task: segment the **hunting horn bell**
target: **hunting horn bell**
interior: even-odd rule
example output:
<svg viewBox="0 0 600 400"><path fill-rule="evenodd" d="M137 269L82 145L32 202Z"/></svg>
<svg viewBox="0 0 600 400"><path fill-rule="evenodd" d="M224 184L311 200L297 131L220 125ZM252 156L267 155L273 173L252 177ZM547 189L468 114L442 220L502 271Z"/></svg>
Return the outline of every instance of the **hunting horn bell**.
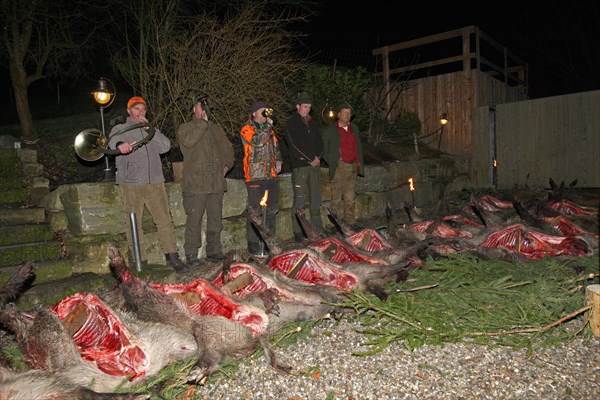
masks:
<svg viewBox="0 0 600 400"><path fill-rule="evenodd" d="M92 162L98 160L106 154L98 150L98 148L105 148L107 144L107 139L98 129L90 128L82 131L76 136L74 146L76 154L83 160Z"/></svg>

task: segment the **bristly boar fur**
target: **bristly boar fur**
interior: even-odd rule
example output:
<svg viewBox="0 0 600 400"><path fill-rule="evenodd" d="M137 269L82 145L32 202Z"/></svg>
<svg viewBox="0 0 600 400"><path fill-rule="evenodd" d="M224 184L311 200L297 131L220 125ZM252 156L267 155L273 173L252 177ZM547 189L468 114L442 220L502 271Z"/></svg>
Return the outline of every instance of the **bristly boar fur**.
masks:
<svg viewBox="0 0 600 400"><path fill-rule="evenodd" d="M150 395L131 393L124 394L114 393L99 393L73 382L66 377L56 373L57 370L62 370L81 361L77 349L59 319L49 310L38 308L33 312L28 314L18 311L15 305L8 303L17 298L26 282L33 278L34 263L30 261L23 264L15 274L0 287L0 325L13 333L26 360L33 364L43 365L46 370L32 370L24 372L17 372L12 369L9 361L2 355L0 359L0 399L21 400L35 399L40 400L100 400L104 399L125 400L137 400L148 399ZM82 374L86 373L79 368L75 373Z"/></svg>
<svg viewBox="0 0 600 400"><path fill-rule="evenodd" d="M254 336L249 328L220 316L200 316L192 312L186 305L170 296L151 287L132 275L118 249L109 247L108 252L111 269L119 282L124 307L143 320L168 324L190 333L195 337L198 347L198 358L188 376L188 382L204 384L209 375L213 373L218 369L221 362L228 357L252 354L260 343L263 347L266 356L271 365L282 372L289 372L289 368L283 367L276 364L274 354L266 335Z"/></svg>

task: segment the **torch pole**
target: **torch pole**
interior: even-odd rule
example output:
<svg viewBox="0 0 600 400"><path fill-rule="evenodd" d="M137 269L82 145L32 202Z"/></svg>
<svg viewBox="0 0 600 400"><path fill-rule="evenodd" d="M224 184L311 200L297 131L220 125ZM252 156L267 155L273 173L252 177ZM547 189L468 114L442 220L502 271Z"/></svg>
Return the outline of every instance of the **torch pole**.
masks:
<svg viewBox="0 0 600 400"><path fill-rule="evenodd" d="M264 228L267 228L267 208L266 206L262 206L262 224ZM260 247L261 252L261 256L265 256L266 251L265 246L265 242L263 238L261 238Z"/></svg>
<svg viewBox="0 0 600 400"><path fill-rule="evenodd" d="M129 213L130 220L132 239L135 259L136 269L139 272L141 272L141 254L139 236L137 228L136 215L133 211Z"/></svg>

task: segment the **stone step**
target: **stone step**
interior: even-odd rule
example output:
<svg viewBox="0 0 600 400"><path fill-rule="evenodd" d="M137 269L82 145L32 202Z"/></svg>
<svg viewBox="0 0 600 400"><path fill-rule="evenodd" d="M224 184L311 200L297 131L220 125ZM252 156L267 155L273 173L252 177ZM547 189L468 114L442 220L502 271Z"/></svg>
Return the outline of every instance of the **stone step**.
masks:
<svg viewBox="0 0 600 400"><path fill-rule="evenodd" d="M20 160L15 149L11 148L0 148L0 189L6 189L26 186L25 180L23 176Z"/></svg>
<svg viewBox="0 0 600 400"><path fill-rule="evenodd" d="M36 224L45 222L45 209L41 207L21 208L12 206L6 207L4 206L0 208L0 226L9 226L31 224Z"/></svg>
<svg viewBox="0 0 600 400"><path fill-rule="evenodd" d="M60 243L56 241L46 241L42 242L30 243L0 246L0 267L19 265L30 260L35 262L60 259L62 255L62 247Z"/></svg>
<svg viewBox="0 0 600 400"><path fill-rule="evenodd" d="M57 278L50 281L39 281L37 278L39 266L36 264L35 268L36 274L36 278L30 286L26 288L22 295L20 296L17 304L19 309L26 310L30 310L37 305L50 306L56 304L66 297L75 293L100 292L105 292L114 287L116 280L109 274L102 275L91 273L87 273L61 278ZM47 265L50 269L53 266Z"/></svg>
<svg viewBox="0 0 600 400"><path fill-rule="evenodd" d="M23 288L22 294L16 303L19 309L30 310L36 305L48 306L56 304L66 297L72 294L89 292L100 293L107 292L115 288L116 279L110 274L100 274L89 272L74 274L72 270L77 269L72 260L62 259L53 261L47 261L34 264L35 279ZM142 271L131 270L132 274L146 280L172 283L177 282L176 276L171 268L164 266L151 264ZM0 268L0 286L14 275L22 264Z"/></svg>
<svg viewBox="0 0 600 400"><path fill-rule="evenodd" d="M26 225L0 226L0 246L36 242L43 242L53 240L54 234L48 224L28 224Z"/></svg>
<svg viewBox="0 0 600 400"><path fill-rule="evenodd" d="M0 192L0 204L6 204L10 205L12 203L17 203L26 201L30 196L29 189L24 187L10 188L5 188L4 185L1 185Z"/></svg>
<svg viewBox="0 0 600 400"><path fill-rule="evenodd" d="M70 278L73 274L73 264L72 260L66 259L59 259L57 260L53 260L34 262L34 266L35 278L33 283L38 284L50 282ZM0 267L0 285L12 277L24 263L23 263L13 265Z"/></svg>

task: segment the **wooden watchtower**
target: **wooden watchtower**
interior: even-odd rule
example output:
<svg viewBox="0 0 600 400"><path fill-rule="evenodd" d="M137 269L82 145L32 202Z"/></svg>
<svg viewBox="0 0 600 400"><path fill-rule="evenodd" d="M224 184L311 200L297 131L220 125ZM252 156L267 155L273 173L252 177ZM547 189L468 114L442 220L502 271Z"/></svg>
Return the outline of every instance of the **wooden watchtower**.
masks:
<svg viewBox="0 0 600 400"><path fill-rule="evenodd" d="M442 152L465 158L469 169L472 158L472 140L471 117L473 108L487 105L493 107L497 104L526 100L528 95L528 64L473 25L462 28L379 48L373 50L377 68L375 76L383 80L386 95L386 106L392 118L403 111L416 112L423 124L423 135L429 134L435 147L439 145ZM439 122L441 114L447 114L448 124L442 128Z"/></svg>

